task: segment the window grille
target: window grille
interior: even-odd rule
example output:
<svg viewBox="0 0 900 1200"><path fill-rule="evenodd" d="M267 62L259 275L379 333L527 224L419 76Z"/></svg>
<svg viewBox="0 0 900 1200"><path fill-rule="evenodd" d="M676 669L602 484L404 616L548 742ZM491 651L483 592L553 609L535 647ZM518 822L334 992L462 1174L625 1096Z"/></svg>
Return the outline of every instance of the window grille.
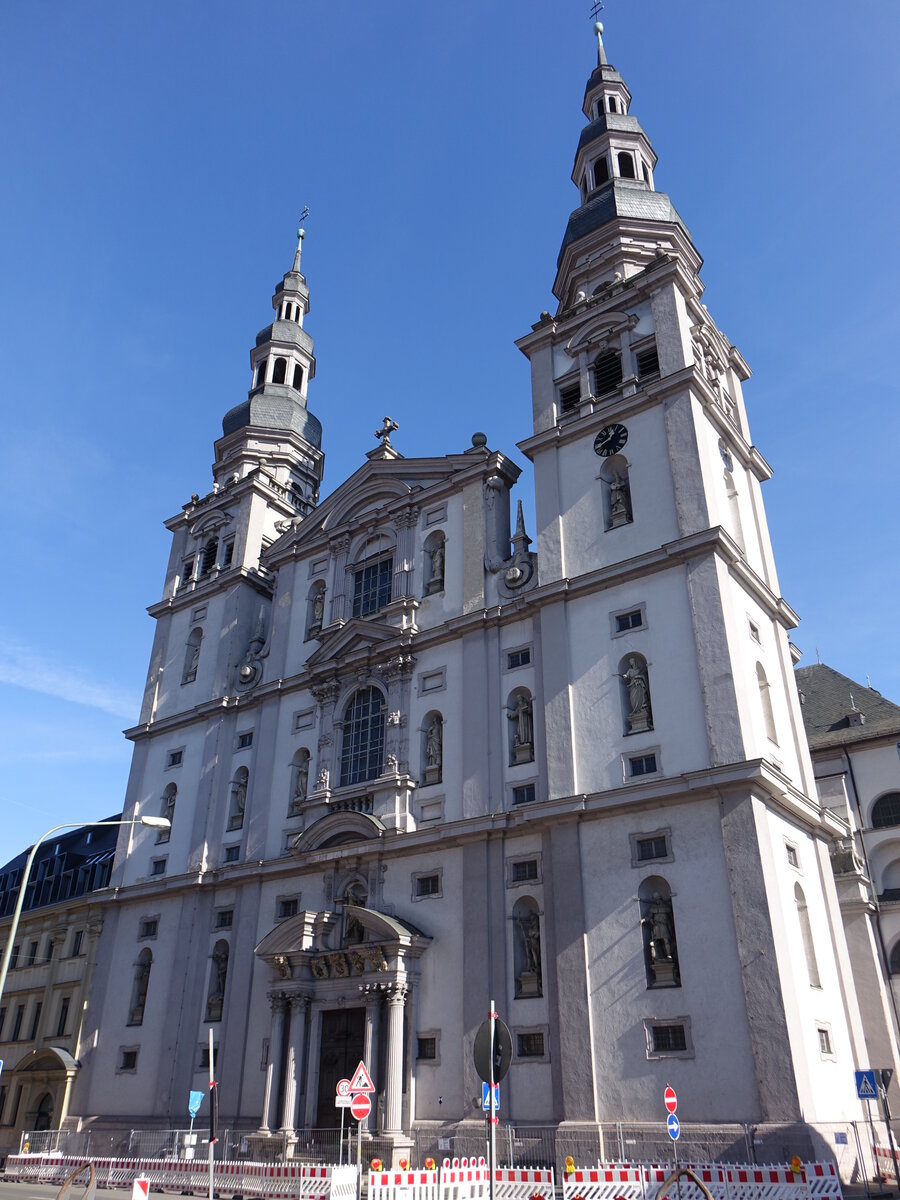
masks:
<svg viewBox="0 0 900 1200"><path fill-rule="evenodd" d="M653 1051L657 1053L674 1053L686 1051L687 1047L685 1028L683 1024L659 1024L652 1027Z"/></svg>
<svg viewBox="0 0 900 1200"><path fill-rule="evenodd" d="M437 1056L437 1042L436 1037L419 1037L417 1040L417 1059L422 1060L435 1060Z"/></svg>
<svg viewBox="0 0 900 1200"><path fill-rule="evenodd" d="M520 861L512 864L512 881L516 883L534 881L538 879L537 860L534 859L530 860Z"/></svg>
<svg viewBox="0 0 900 1200"><path fill-rule="evenodd" d="M544 1057L544 1036L543 1032L531 1032L518 1034L518 1057Z"/></svg>
<svg viewBox="0 0 900 1200"><path fill-rule="evenodd" d="M420 897L435 895L440 894L440 878L438 874L431 874L433 875L419 876L416 881L416 895Z"/></svg>

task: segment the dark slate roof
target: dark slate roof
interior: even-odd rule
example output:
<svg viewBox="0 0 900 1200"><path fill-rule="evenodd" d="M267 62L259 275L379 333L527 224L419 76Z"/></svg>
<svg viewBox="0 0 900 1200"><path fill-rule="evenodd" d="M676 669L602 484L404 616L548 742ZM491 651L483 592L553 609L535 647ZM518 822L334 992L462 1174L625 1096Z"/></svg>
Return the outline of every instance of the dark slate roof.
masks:
<svg viewBox="0 0 900 1200"><path fill-rule="evenodd" d="M671 222L680 224L690 238L689 232L668 197L665 193L652 191L641 181L616 178L590 194L586 203L570 215L557 262L557 268L561 263L566 247L617 217L662 222Z"/></svg>
<svg viewBox="0 0 900 1200"><path fill-rule="evenodd" d="M73 898L107 886L119 832L119 825L109 825L105 827L82 827L50 838L40 846L33 864L24 907L25 911ZM22 875L31 846L0 868L0 917L11 915L15 906ZM113 822L120 821L123 814L117 813L101 820Z"/></svg>
<svg viewBox="0 0 900 1200"><path fill-rule="evenodd" d="M795 669L795 673L805 728L811 750L847 745L877 737L900 735L900 706L886 699L877 691L861 684L823 664ZM855 711L863 716L862 722L857 718L851 724L851 714Z"/></svg>
<svg viewBox="0 0 900 1200"><path fill-rule="evenodd" d="M605 113L582 129L579 139L576 156L584 146L589 144L609 131L625 131L639 134L644 132L638 120L628 115L613 113Z"/></svg>

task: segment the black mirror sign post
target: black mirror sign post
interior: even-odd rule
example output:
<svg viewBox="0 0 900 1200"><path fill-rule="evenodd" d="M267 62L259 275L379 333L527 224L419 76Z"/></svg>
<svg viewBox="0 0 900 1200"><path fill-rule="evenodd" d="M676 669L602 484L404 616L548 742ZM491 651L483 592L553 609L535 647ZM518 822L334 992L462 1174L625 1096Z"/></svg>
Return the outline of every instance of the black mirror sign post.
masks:
<svg viewBox="0 0 900 1200"><path fill-rule="evenodd" d="M473 1054L475 1067L480 1078L488 1084L490 1097L489 1190L490 1200L494 1200L494 1181L496 1157L497 1096L499 1083L508 1073L512 1056L512 1043L510 1030L498 1016L492 999L489 1019L482 1023L476 1035Z"/></svg>

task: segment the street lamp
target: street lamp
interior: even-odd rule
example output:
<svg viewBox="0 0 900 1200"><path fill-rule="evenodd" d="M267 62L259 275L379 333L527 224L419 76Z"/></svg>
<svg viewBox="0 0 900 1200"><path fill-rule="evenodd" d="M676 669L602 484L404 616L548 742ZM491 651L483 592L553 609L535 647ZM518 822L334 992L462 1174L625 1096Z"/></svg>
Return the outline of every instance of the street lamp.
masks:
<svg viewBox="0 0 900 1200"><path fill-rule="evenodd" d="M47 838L61 830L74 828L134 825L136 820L120 821L74 822L61 824L52 828L43 834L33 845L26 863L19 889L18 897L0 967L0 1002L3 994L24 901L26 889L35 857L40 846ZM171 828L171 822L168 817L143 815L136 819L141 825L159 830L167 830Z"/></svg>

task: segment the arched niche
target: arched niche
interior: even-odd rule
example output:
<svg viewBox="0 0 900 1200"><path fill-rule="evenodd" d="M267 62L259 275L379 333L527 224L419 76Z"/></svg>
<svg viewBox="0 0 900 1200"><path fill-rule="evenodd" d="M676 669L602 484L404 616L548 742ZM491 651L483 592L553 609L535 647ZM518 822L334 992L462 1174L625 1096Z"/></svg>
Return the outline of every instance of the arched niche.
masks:
<svg viewBox="0 0 900 1200"><path fill-rule="evenodd" d="M624 455L616 454L606 459L600 471L604 527L608 530L633 522L632 496L630 487L629 464Z"/></svg>
<svg viewBox="0 0 900 1200"><path fill-rule="evenodd" d="M507 701L506 712L508 723L508 742L509 764L513 766L534 761L534 722L533 699L529 690L524 687L518 687L510 693Z"/></svg>
<svg viewBox="0 0 900 1200"><path fill-rule="evenodd" d="M305 632L305 641L318 636L324 623L326 595L326 586L324 580L319 580L312 585L308 593Z"/></svg>
<svg viewBox="0 0 900 1200"><path fill-rule="evenodd" d="M288 808L288 816L295 816L300 812L308 796L310 765L311 757L308 748L302 747L295 752L291 762L291 771L290 794Z"/></svg>
<svg viewBox="0 0 900 1200"><path fill-rule="evenodd" d="M443 743L444 722L442 714L435 709L426 714L421 727L421 746L422 780L425 785L439 783L442 779Z"/></svg>
<svg viewBox="0 0 900 1200"><path fill-rule="evenodd" d="M518 898L513 906L512 919L514 938L514 960L515 994L517 998L534 998L542 996L542 955L540 910L536 900L528 895Z"/></svg>
<svg viewBox="0 0 900 1200"><path fill-rule="evenodd" d="M430 533L426 539L423 548L423 570L424 596L444 591L445 573L445 537L443 532L435 530Z"/></svg>
<svg viewBox="0 0 900 1200"><path fill-rule="evenodd" d="M653 730L653 721L648 664L643 655L635 652L629 652L620 661L617 673L621 682L620 694L625 735Z"/></svg>
<svg viewBox="0 0 900 1200"><path fill-rule="evenodd" d="M642 880L638 890L645 969L648 988L681 987L673 898L670 885L663 877L653 875Z"/></svg>

